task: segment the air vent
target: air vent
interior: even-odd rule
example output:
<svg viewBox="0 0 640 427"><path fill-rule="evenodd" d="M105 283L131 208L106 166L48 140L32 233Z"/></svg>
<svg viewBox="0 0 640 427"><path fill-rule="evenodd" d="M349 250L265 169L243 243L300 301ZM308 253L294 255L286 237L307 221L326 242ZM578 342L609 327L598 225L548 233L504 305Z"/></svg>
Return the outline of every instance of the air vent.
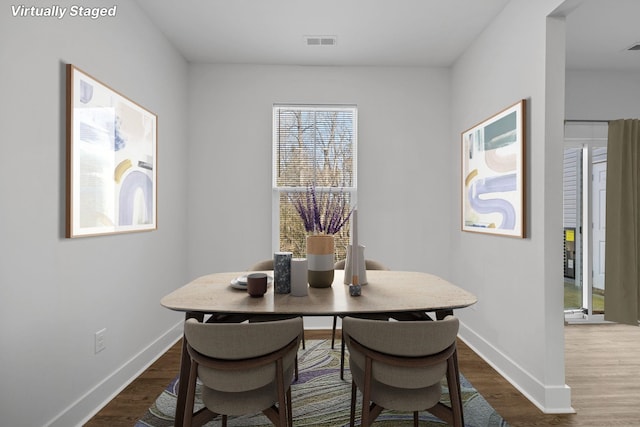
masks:
<svg viewBox="0 0 640 427"><path fill-rule="evenodd" d="M639 42L637 43L636 43L627 49L627 50L632 51L640 51L640 42Z"/></svg>
<svg viewBox="0 0 640 427"><path fill-rule="evenodd" d="M307 46L335 46L337 42L337 38L334 36L305 36L305 41Z"/></svg>

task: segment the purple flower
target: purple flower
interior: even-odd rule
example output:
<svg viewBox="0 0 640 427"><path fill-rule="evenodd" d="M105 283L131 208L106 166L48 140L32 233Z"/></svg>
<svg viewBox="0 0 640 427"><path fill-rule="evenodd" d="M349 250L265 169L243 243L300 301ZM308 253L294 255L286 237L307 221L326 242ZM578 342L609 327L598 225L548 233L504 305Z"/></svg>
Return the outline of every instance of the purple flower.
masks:
<svg viewBox="0 0 640 427"><path fill-rule="evenodd" d="M349 219L353 210L348 208L348 203L347 198L344 193L334 193L331 191L324 193L317 193L314 185L309 185L306 193L301 193L289 194L289 198L300 216L306 232L329 234L333 235L339 232Z"/></svg>

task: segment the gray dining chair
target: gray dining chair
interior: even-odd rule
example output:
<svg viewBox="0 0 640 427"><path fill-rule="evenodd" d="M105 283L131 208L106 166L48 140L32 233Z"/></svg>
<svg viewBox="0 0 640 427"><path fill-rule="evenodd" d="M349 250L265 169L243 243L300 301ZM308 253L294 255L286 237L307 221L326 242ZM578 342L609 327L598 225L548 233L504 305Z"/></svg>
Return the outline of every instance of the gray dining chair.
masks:
<svg viewBox="0 0 640 427"><path fill-rule="evenodd" d="M279 320L286 319L294 317L298 317L302 318L302 316L288 315L254 315L248 318L249 322L253 322L269 320ZM248 271L263 271L274 270L274 263L273 259L266 259L258 262L249 267ZM305 349L306 345L304 335L304 331L303 329L302 342L302 348Z"/></svg>
<svg viewBox="0 0 640 427"><path fill-rule="evenodd" d="M252 265L249 269L249 271L259 271L270 270L274 270L274 263L273 259L266 259L258 262Z"/></svg>
<svg viewBox="0 0 640 427"><path fill-rule="evenodd" d="M369 259L365 259L365 270L390 270L381 263L377 261ZM331 348L333 349L334 347L338 315L333 315L332 335ZM345 270L345 266L346 260L339 260L334 265L334 270Z"/></svg>
<svg viewBox="0 0 640 427"><path fill-rule="evenodd" d="M189 427L195 422L198 426L218 415L222 415L222 426L227 426L227 416L263 412L274 425L279 427L292 426L291 391L296 356L303 330L303 321L299 317L285 320L253 323L201 323L193 318L185 321L184 330L187 351L191 362L187 387L186 407L183 422L184 426ZM202 384L202 401L206 407L193 414L196 388L198 378Z"/></svg>
<svg viewBox="0 0 640 427"><path fill-rule="evenodd" d="M384 409L413 413L414 426L418 427L419 411L426 410L451 425L458 427L464 427L464 422L457 357L456 340L459 327L459 320L453 316L447 316L441 321L384 321L347 317L343 318L343 336L349 351L349 360L352 378L350 426L354 426L357 389L362 392L361 426L369 427ZM441 402L442 392L441 380L446 377L451 405Z"/></svg>
<svg viewBox="0 0 640 427"><path fill-rule="evenodd" d="M381 263L377 261L369 259L365 259L365 270L390 270ZM388 320L390 316L389 314L381 313L374 313L368 314L364 313L357 316L361 317L380 320ZM340 373L340 378L344 380L345 342L341 339ZM331 346L332 350L334 347L337 325L337 321L338 315L334 315L333 318L332 333ZM345 270L345 259L334 263L334 269L339 270ZM342 319L345 316L339 315Z"/></svg>

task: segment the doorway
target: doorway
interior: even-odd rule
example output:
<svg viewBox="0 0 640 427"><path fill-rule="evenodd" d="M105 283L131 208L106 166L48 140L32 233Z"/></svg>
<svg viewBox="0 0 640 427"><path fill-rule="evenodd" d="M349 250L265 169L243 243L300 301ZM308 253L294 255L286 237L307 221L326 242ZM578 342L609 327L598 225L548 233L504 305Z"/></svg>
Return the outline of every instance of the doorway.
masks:
<svg viewBox="0 0 640 427"><path fill-rule="evenodd" d="M567 122L565 126L563 186L564 258L564 296L565 319L569 322L602 322L604 317L604 279L605 275L604 262L606 235L606 147L608 128L607 122Z"/></svg>

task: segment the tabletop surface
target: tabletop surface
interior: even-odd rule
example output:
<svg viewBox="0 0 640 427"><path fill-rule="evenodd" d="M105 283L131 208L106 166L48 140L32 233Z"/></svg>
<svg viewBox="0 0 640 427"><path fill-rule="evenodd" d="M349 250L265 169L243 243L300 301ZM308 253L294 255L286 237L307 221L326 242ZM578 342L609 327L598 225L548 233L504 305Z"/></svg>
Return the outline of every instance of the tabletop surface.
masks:
<svg viewBox="0 0 640 427"><path fill-rule="evenodd" d="M326 315L357 313L447 310L467 307L477 302L476 296L435 275L420 272L367 270L368 283L362 286L361 296L350 297L348 286L343 284L344 271L336 269L333 285L328 288L316 288L308 287L308 295L299 297L288 294L274 294L274 284L270 284L264 297L258 298L250 297L246 291L232 288L230 284L232 280L248 272L230 272L209 274L198 278L162 298L161 305L172 310L188 312L217 313L244 313ZM273 271L263 271L268 274L273 275Z"/></svg>

